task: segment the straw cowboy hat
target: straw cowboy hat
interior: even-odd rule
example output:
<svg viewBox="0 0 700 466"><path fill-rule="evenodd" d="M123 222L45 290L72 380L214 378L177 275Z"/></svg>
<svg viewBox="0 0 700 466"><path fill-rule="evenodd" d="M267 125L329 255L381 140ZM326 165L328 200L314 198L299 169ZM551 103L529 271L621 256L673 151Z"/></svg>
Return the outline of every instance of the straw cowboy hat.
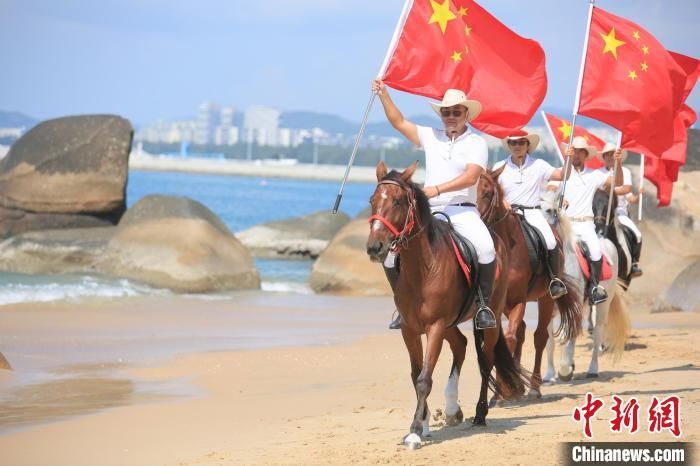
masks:
<svg viewBox="0 0 700 466"><path fill-rule="evenodd" d="M466 107L468 111L467 121L471 121L478 116L482 109L481 103L475 100L468 100L466 95L463 91L455 89L447 89L441 102L429 102L434 111L441 117L441 108L452 107L456 105L462 105Z"/></svg>
<svg viewBox="0 0 700 466"><path fill-rule="evenodd" d="M577 136L573 138L572 147L575 149L583 149L587 151L586 159L597 156L598 152L596 148L588 143L584 137L580 136ZM567 147L567 143L562 143L562 150L566 151Z"/></svg>
<svg viewBox="0 0 700 466"><path fill-rule="evenodd" d="M502 139L502 143L507 150L510 151L508 144L509 140L514 140L527 139L529 143L528 153L534 152L538 145L540 141L539 135L535 134L529 134L525 133L527 134L516 136L509 136Z"/></svg>
<svg viewBox="0 0 700 466"><path fill-rule="evenodd" d="M616 151L617 147L615 144L611 143L607 142L609 143L606 143L601 152L598 154L598 158L602 161L603 161L603 154ZM622 162L624 162L627 157L628 154L626 150L622 150Z"/></svg>

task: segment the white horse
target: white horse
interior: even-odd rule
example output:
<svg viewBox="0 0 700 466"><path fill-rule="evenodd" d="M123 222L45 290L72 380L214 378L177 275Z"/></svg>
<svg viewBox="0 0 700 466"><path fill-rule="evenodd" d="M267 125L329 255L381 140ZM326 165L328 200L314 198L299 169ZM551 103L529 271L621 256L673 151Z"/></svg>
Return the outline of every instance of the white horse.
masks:
<svg viewBox="0 0 700 466"><path fill-rule="evenodd" d="M621 357L630 328L629 313L622 299L623 289L617 282L618 266L618 255L614 245L609 239L600 239L604 256L610 259L612 272L610 279L599 283L608 293L608 298L603 304L591 305L589 299L590 321L592 325L593 349L591 359L586 377L593 378L598 377L599 370L598 357L601 351L609 352L615 361ZM575 246L576 236L572 231L568 219L564 216L558 216L556 226L561 237L571 239L564 244L565 270L584 290L586 281L577 259ZM558 372L558 378L563 381L571 381L575 369L574 358L576 339L575 337L563 346ZM548 328L550 337L547 344L547 354L548 366L543 381L550 383L555 382L553 325L551 321ZM543 196L542 208L551 222L555 217L558 192L547 191Z"/></svg>

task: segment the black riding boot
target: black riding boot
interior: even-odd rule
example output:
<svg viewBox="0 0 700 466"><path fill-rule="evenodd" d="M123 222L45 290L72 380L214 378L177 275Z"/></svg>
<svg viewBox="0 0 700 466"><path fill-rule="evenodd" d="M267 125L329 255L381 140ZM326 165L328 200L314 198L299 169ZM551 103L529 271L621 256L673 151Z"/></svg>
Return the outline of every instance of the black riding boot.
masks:
<svg viewBox="0 0 700 466"><path fill-rule="evenodd" d="M567 294L568 292L564 282L558 278L559 272L560 257L559 248L556 247L552 250L547 250L548 258L549 272L550 276L549 291L551 298L555 300Z"/></svg>
<svg viewBox="0 0 700 466"><path fill-rule="evenodd" d="M602 271L602 263L603 257L599 261L591 261L590 281L591 289L590 294L591 302L594 304L599 304L606 301L608 297L607 293L603 287L599 285L600 276Z"/></svg>
<svg viewBox="0 0 700 466"><path fill-rule="evenodd" d="M390 285L393 292L395 292L396 285L398 281L399 276L398 261L398 257L396 261L394 267L390 268L383 266L385 274L388 280ZM399 313L395 309L396 318L392 320L389 326L389 329L401 329L401 317Z"/></svg>
<svg viewBox="0 0 700 466"><path fill-rule="evenodd" d="M480 291L479 296L479 307L474 318L474 324L477 329L496 328L497 324L494 312L490 309L489 304L495 278L496 264L495 260L488 264L479 264L479 287Z"/></svg>
<svg viewBox="0 0 700 466"><path fill-rule="evenodd" d="M635 241L634 245L631 247L632 265L630 271L631 277L634 278L641 276L643 273L641 269L638 264L640 258L642 245L641 241Z"/></svg>

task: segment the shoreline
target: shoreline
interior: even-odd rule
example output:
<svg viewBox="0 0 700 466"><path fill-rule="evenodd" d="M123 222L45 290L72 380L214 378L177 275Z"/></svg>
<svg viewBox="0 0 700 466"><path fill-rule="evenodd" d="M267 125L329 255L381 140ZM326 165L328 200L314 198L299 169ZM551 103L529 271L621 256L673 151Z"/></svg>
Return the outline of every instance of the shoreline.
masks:
<svg viewBox="0 0 700 466"><path fill-rule="evenodd" d="M144 362L133 360L72 363L54 366L54 380L21 384L19 393L11 381L22 376L23 361L18 358L15 372L0 371L0 386L15 388L1 391L0 416L24 416L25 423L0 433L1 464L108 465L115 464L212 465L247 464L448 463L468 457L476 464L557 464L558 442L583 440L581 426L571 421L571 410L582 403L587 390L611 403L611 395L637 396L644 410L652 395L676 394L682 398L683 441L699 441L700 394L694 381L699 370L692 342L700 336L700 323L693 313L648 314L641 311L632 315L635 327L622 360L614 366L610 358L602 357L600 379L583 379L590 355L587 338L582 335L576 346L577 373L573 383L544 386L542 400L512 403L490 410L487 428L473 427L469 421L478 391L478 373L470 329L462 329L470 341L460 384L460 402L467 422L448 428L436 410L444 408L443 390L452 362L447 345L443 349L434 377L435 384L430 400L432 438L418 451L409 451L400 444L416 405L408 359L400 334L385 329L388 313L383 300L336 299L323 302L278 303L276 310L264 304L264 297L250 297L221 305L182 300L121 300L92 310L88 305L26 306L0 310L3 334L18 336L27 348L41 348L55 364L67 362L51 345L85 345L80 352L96 354L104 345L105 328L119 336L118 344L127 349L134 334L161 344L179 345L165 338L173 326L185 329L182 338L199 334L209 341L210 348L190 349ZM324 333L334 326L359 329L355 337L330 344L313 344L242 350L216 350L214 340L200 331L233 328L233 318L243 326L256 322L289 330L288 321L296 322L296 328L310 327L308 320L298 318L311 307L322 314L330 308L331 317L314 321L315 333ZM674 441L670 434L648 434L643 417L637 435L611 433L607 427L608 415L599 413L593 425L596 441ZM528 328L523 361L528 369L533 365L532 329ZM485 442L503 453L497 459ZM269 332L257 338L273 338ZM522 442L534 438L543 439L537 442ZM36 363L40 354L28 358Z"/></svg>
<svg viewBox="0 0 700 466"><path fill-rule="evenodd" d="M129 170L153 171L184 172L223 175L233 175L269 178L288 178L342 182L347 166L343 165L319 164L299 164L287 165L267 160L246 161L240 160L223 160L192 157L184 158L131 153L129 160ZM348 182L355 183L376 183L376 167L353 166L350 172ZM424 169L418 169L413 181L422 182L425 176Z"/></svg>

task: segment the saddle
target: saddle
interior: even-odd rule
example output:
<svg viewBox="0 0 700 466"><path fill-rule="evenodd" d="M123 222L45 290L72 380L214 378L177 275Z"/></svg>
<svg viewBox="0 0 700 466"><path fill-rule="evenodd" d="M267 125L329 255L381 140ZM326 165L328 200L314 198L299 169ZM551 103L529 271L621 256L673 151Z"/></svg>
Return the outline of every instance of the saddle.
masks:
<svg viewBox="0 0 700 466"><path fill-rule="evenodd" d="M450 324L448 328L456 326L466 320L466 315L474 303L476 297L479 277L479 270L476 251L472 243L455 230L449 218L449 216L441 212L437 212L433 215L441 215L445 217L449 226L450 241L452 245L456 258L459 263L462 270L469 285L469 289L465 301L461 307L456 319Z"/></svg>
<svg viewBox="0 0 700 466"><path fill-rule="evenodd" d="M521 206L513 205L513 210L519 221L527 247L528 255L532 273L528 283L528 294L531 292L535 284L538 274L544 272L544 266L547 262L547 257L548 251L545 239L541 232L526 221L523 211Z"/></svg>
<svg viewBox="0 0 700 466"><path fill-rule="evenodd" d="M590 288L590 279L591 261L590 252L585 242L581 240L578 240L576 250L578 261L582 271L588 283L586 289ZM612 278L612 270L610 266L610 259L603 254L602 268L601 272L600 281L605 281Z"/></svg>

